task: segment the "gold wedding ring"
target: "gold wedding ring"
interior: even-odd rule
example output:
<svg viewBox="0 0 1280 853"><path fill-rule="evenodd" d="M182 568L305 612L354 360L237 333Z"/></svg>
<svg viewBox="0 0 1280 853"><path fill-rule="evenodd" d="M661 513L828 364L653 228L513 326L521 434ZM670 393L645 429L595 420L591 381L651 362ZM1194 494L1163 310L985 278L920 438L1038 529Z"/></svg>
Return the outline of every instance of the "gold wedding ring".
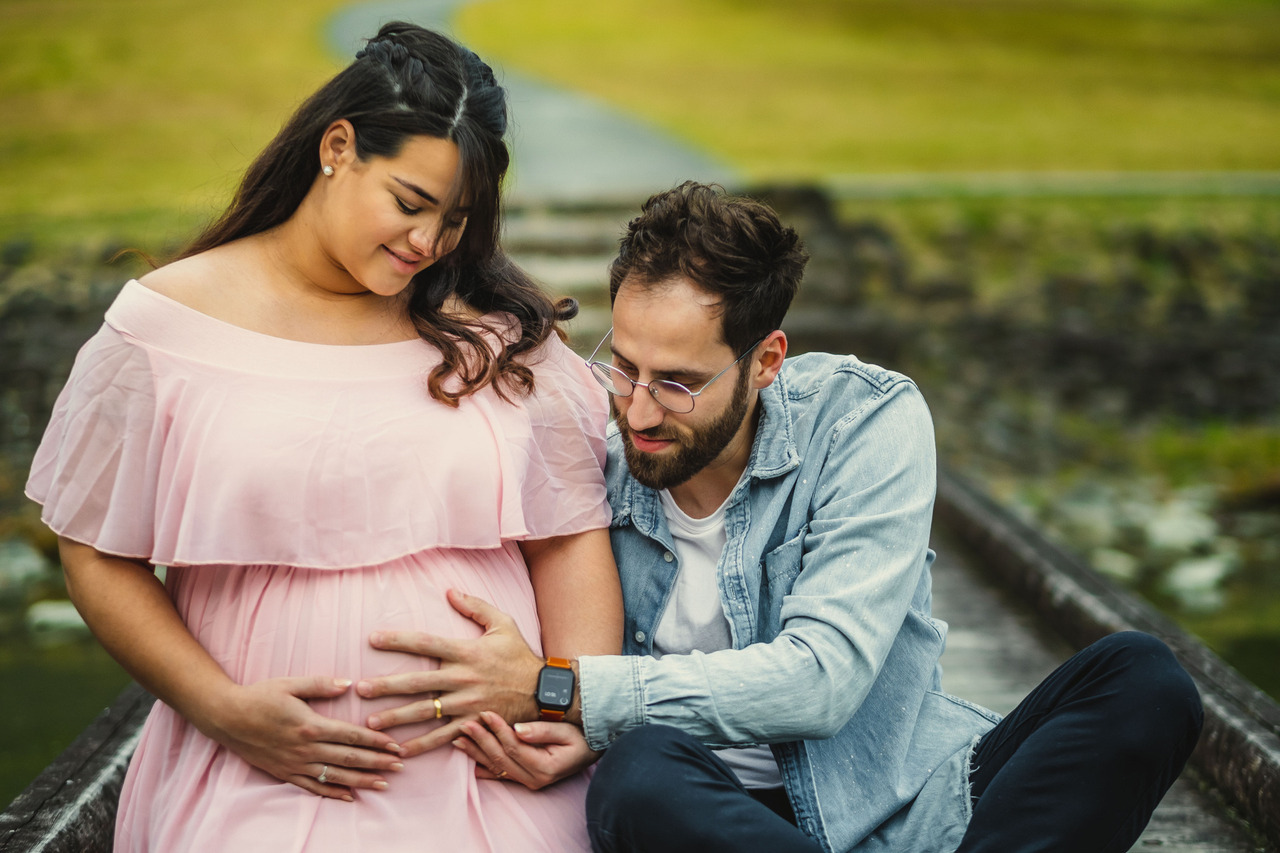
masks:
<svg viewBox="0 0 1280 853"><path fill-rule="evenodd" d="M504 778L508 775L507 771L504 770L496 774L497 778Z"/></svg>
<svg viewBox="0 0 1280 853"><path fill-rule="evenodd" d="M435 719L442 719L443 716L441 699L437 698L433 700L435 711Z"/></svg>

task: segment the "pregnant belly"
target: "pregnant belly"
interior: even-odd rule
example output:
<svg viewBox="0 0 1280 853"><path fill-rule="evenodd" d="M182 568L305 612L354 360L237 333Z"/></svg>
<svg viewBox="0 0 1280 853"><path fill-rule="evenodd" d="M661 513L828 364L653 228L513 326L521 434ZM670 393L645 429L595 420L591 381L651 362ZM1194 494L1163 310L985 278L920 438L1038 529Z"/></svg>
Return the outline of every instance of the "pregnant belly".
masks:
<svg viewBox="0 0 1280 853"><path fill-rule="evenodd" d="M374 649L367 640L374 630L413 630L451 637L478 637L483 629L451 608L444 594L450 587L483 598L511 615L536 651L539 633L531 586L519 549L513 545L492 550L434 550L363 569L319 570L272 566L211 566L170 568L166 582L178 609L192 633L235 681L244 684L281 676L316 676L351 679L435 669L436 660ZM312 702L318 713L363 725L372 712L405 704L405 696L365 700L351 690L336 699ZM404 727L400 738L418 735Z"/></svg>

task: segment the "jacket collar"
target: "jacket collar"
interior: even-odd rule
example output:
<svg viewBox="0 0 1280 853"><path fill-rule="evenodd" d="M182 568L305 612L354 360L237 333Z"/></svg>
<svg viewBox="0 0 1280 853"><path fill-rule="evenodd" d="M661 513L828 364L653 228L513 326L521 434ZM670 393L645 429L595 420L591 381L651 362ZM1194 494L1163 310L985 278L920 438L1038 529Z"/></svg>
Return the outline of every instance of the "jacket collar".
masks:
<svg viewBox="0 0 1280 853"><path fill-rule="evenodd" d="M790 400L787 391L786 372L785 367L769 386L761 390L759 397L761 412L747 471L750 477L756 479L768 479L781 476L798 467L801 462L796 443Z"/></svg>

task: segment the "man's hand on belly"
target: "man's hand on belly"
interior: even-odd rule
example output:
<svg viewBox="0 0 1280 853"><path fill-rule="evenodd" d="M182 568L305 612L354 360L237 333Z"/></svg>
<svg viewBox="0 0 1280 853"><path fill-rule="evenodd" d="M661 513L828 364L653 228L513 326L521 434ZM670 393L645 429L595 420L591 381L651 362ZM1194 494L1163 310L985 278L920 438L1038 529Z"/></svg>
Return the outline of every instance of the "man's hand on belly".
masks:
<svg viewBox="0 0 1280 853"><path fill-rule="evenodd" d="M538 719L534 697L538 675L545 662L533 652L510 616L480 599L450 589L448 596L451 605L486 629L477 639L451 639L416 631L382 631L371 634L370 645L382 650L405 652L440 660L439 669L370 678L359 681L356 692L367 699L397 694L417 697L406 705L371 715L367 722L370 729L383 730L408 723L440 719L446 722L427 734L401 743L404 758L449 744L465 732L464 724L478 720L480 711L493 711L511 723Z"/></svg>

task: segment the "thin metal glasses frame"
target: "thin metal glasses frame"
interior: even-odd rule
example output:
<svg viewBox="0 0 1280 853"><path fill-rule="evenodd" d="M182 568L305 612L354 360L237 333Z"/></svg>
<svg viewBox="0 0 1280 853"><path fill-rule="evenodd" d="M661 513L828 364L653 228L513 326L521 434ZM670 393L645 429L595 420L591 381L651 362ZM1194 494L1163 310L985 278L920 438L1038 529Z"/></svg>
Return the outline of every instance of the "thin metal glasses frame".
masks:
<svg viewBox="0 0 1280 853"><path fill-rule="evenodd" d="M597 382L611 394L621 397L631 397L636 387L644 387L658 404L670 411L680 414L685 414L693 411L697 398L714 382L754 351L766 338L761 338L730 364L707 381L695 392L682 384L671 380L653 380L647 383L633 380L620 370L610 364L595 360L596 355L613 331L612 326L585 362ZM688 408L679 408L664 401L661 396L663 388L673 392L676 400L688 399ZM619 390L619 380L631 388L625 393Z"/></svg>

